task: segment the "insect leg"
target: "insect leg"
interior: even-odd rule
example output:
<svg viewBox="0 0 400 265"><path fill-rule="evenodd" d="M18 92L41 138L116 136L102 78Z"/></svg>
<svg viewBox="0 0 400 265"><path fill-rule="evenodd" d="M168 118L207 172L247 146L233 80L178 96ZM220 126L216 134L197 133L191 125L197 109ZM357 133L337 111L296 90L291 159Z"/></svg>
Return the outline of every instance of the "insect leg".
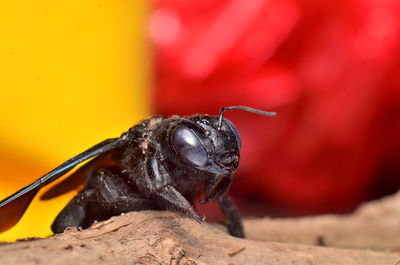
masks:
<svg viewBox="0 0 400 265"><path fill-rule="evenodd" d="M193 218L198 222L201 223L204 219L200 218L194 210L192 206L182 194L177 191L174 187L170 186L167 186L158 191L160 192L156 195L160 198L166 203L166 208L169 209L173 210L177 210L186 214Z"/></svg>
<svg viewBox="0 0 400 265"><path fill-rule="evenodd" d="M113 173L108 169L98 169L92 175L84 190L79 193L63 210L57 217L52 226L53 232L60 233L70 226L75 226L87 228L96 221L106 220L112 216L131 211L158 209L156 205L152 200L145 198L138 193L134 191L134 187L128 185L122 176Z"/></svg>
<svg viewBox="0 0 400 265"><path fill-rule="evenodd" d="M243 226L240 214L232 199L227 195L226 194L222 196L221 196L218 201L220 207L227 219L228 224L228 228L231 235L236 237L243 238L245 237Z"/></svg>
<svg viewBox="0 0 400 265"><path fill-rule="evenodd" d="M65 208L59 213L51 226L51 230L55 233L62 233L68 227L81 227L85 226L87 207L87 201L89 197L93 196L95 190L83 190L69 202Z"/></svg>
<svg viewBox="0 0 400 265"><path fill-rule="evenodd" d="M92 177L88 184L88 187L96 191L96 202L103 212L111 211L111 215L115 215L131 211L158 209L156 205L152 200L145 198L137 192L133 186L129 185L123 177L117 174L112 173L112 171L108 169L100 169L95 172L96 176Z"/></svg>
<svg viewBox="0 0 400 265"><path fill-rule="evenodd" d="M139 189L149 194L158 204L163 209L172 210L176 210L184 213L188 215L193 218L201 224L202 220L197 214L194 210L192 206L189 202L180 192L175 189L172 185L171 177L167 169L161 163L158 159L154 158L144 160L146 171L146 173L137 183Z"/></svg>

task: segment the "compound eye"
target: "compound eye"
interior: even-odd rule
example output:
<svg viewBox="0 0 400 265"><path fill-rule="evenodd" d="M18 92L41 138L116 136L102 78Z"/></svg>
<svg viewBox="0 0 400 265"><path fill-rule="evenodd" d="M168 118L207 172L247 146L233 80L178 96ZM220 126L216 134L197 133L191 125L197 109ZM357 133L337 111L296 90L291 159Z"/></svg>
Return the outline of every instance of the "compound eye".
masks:
<svg viewBox="0 0 400 265"><path fill-rule="evenodd" d="M195 166L202 167L206 165L208 161L208 157L206 151L203 146L200 140L193 131L186 127L182 126L175 130L172 141L175 148L182 158L183 158Z"/></svg>
<svg viewBox="0 0 400 265"><path fill-rule="evenodd" d="M224 119L233 133L236 139L237 144L239 149L241 148L241 139L238 131L234 124L227 119L225 117Z"/></svg>

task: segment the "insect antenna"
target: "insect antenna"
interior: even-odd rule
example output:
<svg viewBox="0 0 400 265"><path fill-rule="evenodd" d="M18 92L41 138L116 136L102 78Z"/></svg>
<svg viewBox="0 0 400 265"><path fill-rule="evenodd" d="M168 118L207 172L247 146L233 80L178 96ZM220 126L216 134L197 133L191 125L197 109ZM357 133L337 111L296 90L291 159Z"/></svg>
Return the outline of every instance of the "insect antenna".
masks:
<svg viewBox="0 0 400 265"><path fill-rule="evenodd" d="M252 108L245 106L232 106L228 107L224 107L220 109L218 126L218 130L220 130L222 126L222 121L224 112L227 110L241 110L257 114L266 116L270 116L272 117L276 116L276 112L268 112Z"/></svg>

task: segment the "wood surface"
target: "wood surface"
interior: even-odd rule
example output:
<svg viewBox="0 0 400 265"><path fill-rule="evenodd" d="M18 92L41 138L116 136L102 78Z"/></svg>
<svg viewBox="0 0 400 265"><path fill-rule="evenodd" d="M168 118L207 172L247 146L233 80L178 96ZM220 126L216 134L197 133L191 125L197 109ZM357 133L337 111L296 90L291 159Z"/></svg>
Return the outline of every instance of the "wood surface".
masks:
<svg viewBox="0 0 400 265"><path fill-rule="evenodd" d="M62 234L42 239L27 239L14 243L1 243L0 248L0 265L30 264L136 264L201 265L205 264L228 265L250 264L285 265L341 264L346 265L393 265L400 264L400 194L394 196L366 204L352 215L339 216L331 215L301 218L275 219L266 218L245 220L246 239L240 239L229 236L223 226L205 222L201 224L179 213L150 211L133 212L112 218L106 221L94 224L91 228L81 231L75 228L69 228Z"/></svg>

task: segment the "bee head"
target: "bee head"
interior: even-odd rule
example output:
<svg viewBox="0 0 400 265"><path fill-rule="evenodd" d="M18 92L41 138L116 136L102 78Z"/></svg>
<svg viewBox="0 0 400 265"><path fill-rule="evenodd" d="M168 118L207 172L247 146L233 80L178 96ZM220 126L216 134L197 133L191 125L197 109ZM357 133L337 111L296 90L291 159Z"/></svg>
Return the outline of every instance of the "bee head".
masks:
<svg viewBox="0 0 400 265"><path fill-rule="evenodd" d="M243 110L263 115L275 116L275 113L267 112L241 106L234 106L232 107L225 107L220 110L220 114L217 116L196 115L182 120L174 129L171 135L172 146L183 161L191 167L204 172L207 176L206 191L206 202L218 198L228 190L239 163L240 156L241 142L239 132L232 122L222 116L226 110L235 109Z"/></svg>

